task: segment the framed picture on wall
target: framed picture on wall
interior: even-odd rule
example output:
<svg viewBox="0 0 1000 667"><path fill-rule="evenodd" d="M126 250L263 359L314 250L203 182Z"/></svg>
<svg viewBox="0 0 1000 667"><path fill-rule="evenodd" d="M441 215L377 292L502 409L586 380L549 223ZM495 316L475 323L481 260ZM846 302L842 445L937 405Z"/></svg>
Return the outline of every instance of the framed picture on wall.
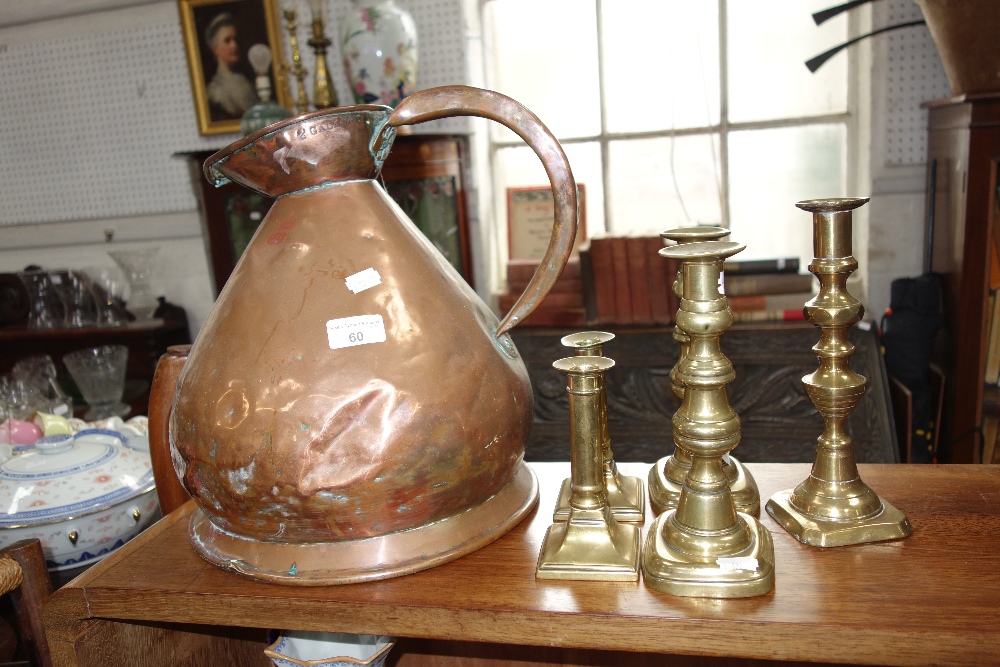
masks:
<svg viewBox="0 0 1000 667"><path fill-rule="evenodd" d="M250 47L259 43L265 44L279 57L283 54L277 0L177 0L179 9L199 131L203 135L239 132L241 119L245 111L258 102L254 72L247 56ZM278 104L287 108L290 102L280 68L272 64L270 72L272 93Z"/></svg>

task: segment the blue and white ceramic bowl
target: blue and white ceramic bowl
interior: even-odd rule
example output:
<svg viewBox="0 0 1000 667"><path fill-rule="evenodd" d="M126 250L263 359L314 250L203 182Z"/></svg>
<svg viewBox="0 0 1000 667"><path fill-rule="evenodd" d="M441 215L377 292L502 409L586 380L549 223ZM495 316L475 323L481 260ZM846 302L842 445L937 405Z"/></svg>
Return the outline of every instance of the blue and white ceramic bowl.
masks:
<svg viewBox="0 0 1000 667"><path fill-rule="evenodd" d="M343 633L282 631L275 641L263 651L276 667L356 667L360 665L368 667L382 667L394 643L394 639L385 636L363 635Z"/></svg>
<svg viewBox="0 0 1000 667"><path fill-rule="evenodd" d="M0 461L0 548L19 540L35 538L40 539L48 567L55 570L72 568L103 557L135 536L153 520L158 505L149 454L126 446L127 437L115 430L85 429L73 435L65 434L41 437L31 449Z"/></svg>

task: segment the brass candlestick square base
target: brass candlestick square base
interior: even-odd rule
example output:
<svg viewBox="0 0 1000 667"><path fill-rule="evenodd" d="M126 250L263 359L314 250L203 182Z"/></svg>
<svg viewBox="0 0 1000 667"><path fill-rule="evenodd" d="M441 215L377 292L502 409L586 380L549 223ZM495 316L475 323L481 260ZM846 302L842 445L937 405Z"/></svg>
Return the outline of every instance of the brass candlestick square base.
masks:
<svg viewBox="0 0 1000 667"><path fill-rule="evenodd" d="M626 523L643 523L645 519L645 496L642 481L639 477L618 475L618 484L607 484L607 498L611 513L615 520ZM571 479L564 479L553 515L553 522L563 522L568 520L570 515Z"/></svg>
<svg viewBox="0 0 1000 667"><path fill-rule="evenodd" d="M730 457L724 467L730 482L730 488L736 510L756 517L760 517L760 495L754 479L742 464L736 458ZM670 457L663 457L649 470L648 481L650 504L655 513L662 513L676 508L683 484L683 479L679 484L667 476L667 468Z"/></svg>
<svg viewBox="0 0 1000 667"><path fill-rule="evenodd" d="M573 510L569 520L551 525L545 536L536 569L536 577L543 579L616 581L639 581L640 530L638 526L619 523L613 519L606 507L600 510Z"/></svg>
<svg viewBox="0 0 1000 667"><path fill-rule="evenodd" d="M774 588L774 548L770 532L750 515L739 513L739 521L745 523L752 537L751 547L727 558L709 558L696 556L673 549L664 540L663 524L671 519L676 511L670 511L658 517L649 530L643 551L642 566L645 585L655 590L677 596L728 598L750 597L766 594Z"/></svg>
<svg viewBox="0 0 1000 667"><path fill-rule="evenodd" d="M822 547L834 547L904 538L912 534L912 527L904 514L886 501L881 500L881 510L872 516L845 520L832 520L828 518L808 514L797 509L789 502L794 489L789 489L774 494L766 505L767 512L787 531L799 541L808 545Z"/></svg>

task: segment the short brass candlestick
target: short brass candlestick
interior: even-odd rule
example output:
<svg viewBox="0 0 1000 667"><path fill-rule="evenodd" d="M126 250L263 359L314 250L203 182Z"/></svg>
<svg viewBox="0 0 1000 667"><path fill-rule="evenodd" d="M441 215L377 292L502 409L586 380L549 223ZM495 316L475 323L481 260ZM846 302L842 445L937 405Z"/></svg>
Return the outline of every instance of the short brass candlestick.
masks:
<svg viewBox="0 0 1000 667"><path fill-rule="evenodd" d="M726 298L718 291L723 261L746 247L733 242L713 241L679 245L660 251L663 256L679 261L683 271L683 292L677 323L690 337L690 350L677 372L685 390L681 405L672 418L674 444L690 453L692 460L675 509L661 514L649 529L642 556L643 579L650 588L675 595L723 598L747 597L765 594L774 587L774 551L770 534L752 515L737 512L722 457L740 443L740 419L727 401L726 385L736 377L732 365L720 349L720 336L734 321Z"/></svg>
<svg viewBox="0 0 1000 667"><path fill-rule="evenodd" d="M285 26L288 32L293 64L291 70L297 82L298 94L296 104L296 112L300 114L305 113L309 110L309 102L304 82L308 71L302 64L297 38L296 9L287 9L282 13L286 21Z"/></svg>
<svg viewBox="0 0 1000 667"><path fill-rule="evenodd" d="M636 477L620 475L614 460L608 426L607 409L607 394L602 375L601 391L599 396L603 470L608 503L615 519L622 522L643 523L645 518L645 496L641 479ZM606 332L592 331L572 334L562 337L561 342L564 346L572 348L577 356L603 356L603 344L614 339L614 334ZM563 482L553 517L554 522L568 520L570 512L571 480L567 479Z"/></svg>
<svg viewBox="0 0 1000 667"><path fill-rule="evenodd" d="M312 27L313 35L308 41L315 53L315 73L313 87L313 102L316 109L338 106L338 100L326 59L327 48L333 43L324 35L324 23L321 12L314 12Z"/></svg>
<svg viewBox="0 0 1000 667"><path fill-rule="evenodd" d="M604 357L576 356L555 361L553 367L568 374L571 459L571 489L569 518L565 521L553 523L546 533L536 566L536 577L546 579L638 581L640 530L637 525L618 522L613 516L607 500L603 470L603 451L600 396L603 390L603 374L615 365L613 361Z"/></svg>
<svg viewBox="0 0 1000 667"><path fill-rule="evenodd" d="M849 361L855 349L848 339L848 330L863 317L864 308L846 289L847 278L859 266L852 254L852 211L868 202L868 198L846 198L798 202L798 207L813 214L814 259L808 269L820 279L820 292L804 306L809 321L820 328L820 341L812 348L819 361L818 370L802 378L805 391L824 419L824 430L818 439L817 449L810 477L795 488L776 493L766 504L767 512L800 542L814 546L831 547L901 538L912 533L912 527L903 513L884 501L861 480L845 428L847 419L864 394L868 380L850 370Z"/></svg>
<svg viewBox="0 0 1000 667"><path fill-rule="evenodd" d="M675 508L688 471L691 467L691 454L677 445L674 453L658 460L649 471L648 484L651 506L658 513ZM740 462L733 457L725 456L722 464L730 483L730 487L737 510L759 517L760 513L760 498L758 488L752 476ZM704 241L714 241L729 235L729 229L710 226L675 228L659 234L663 238L679 245ZM679 378L679 369L689 351L690 337L676 325L672 336L679 346L678 360L670 373L672 389L678 398L683 399L684 387ZM681 299L683 294L683 264L685 260L680 260L673 288L675 294Z"/></svg>

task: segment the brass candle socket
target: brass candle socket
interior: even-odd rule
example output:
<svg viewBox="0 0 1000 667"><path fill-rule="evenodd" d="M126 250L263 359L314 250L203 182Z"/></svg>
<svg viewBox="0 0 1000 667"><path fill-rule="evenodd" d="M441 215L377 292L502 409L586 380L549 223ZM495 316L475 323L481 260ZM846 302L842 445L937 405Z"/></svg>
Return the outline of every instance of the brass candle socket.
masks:
<svg viewBox="0 0 1000 667"><path fill-rule="evenodd" d="M599 397L600 435L602 446L602 460L605 488L609 505L614 518L621 522L643 523L645 519L645 496L641 478L620 475L614 460L608 426L606 391L601 375L601 388ZM614 339L614 333L591 331L566 335L561 340L562 345L573 349L576 356L603 356L603 344ZM571 479L566 479L562 484L553 517L553 521L567 521L570 513Z"/></svg>
<svg viewBox="0 0 1000 667"><path fill-rule="evenodd" d="M313 48L315 55L315 71L313 89L313 102L316 109L339 106L338 100L326 59L327 48L333 43L324 35L324 24L322 16L318 13L313 16L312 28L313 36L308 40L308 44Z"/></svg>
<svg viewBox="0 0 1000 667"><path fill-rule="evenodd" d="M868 198L845 198L799 202L795 206L812 213L815 258L808 269L820 279L820 293L804 305L807 319L820 329L820 341L812 348L819 361L818 370L802 378L806 393L823 417L825 429L818 439L815 458L809 478L794 488L776 493L766 504L767 512L799 541L813 546L830 547L902 538L912 533L912 527L903 513L881 499L859 476L846 426L846 420L864 394L868 380L850 369L849 360L855 351L847 336L848 330L863 317L864 308L846 289L847 278L859 266L852 253L852 211L868 202Z"/></svg>
<svg viewBox="0 0 1000 667"><path fill-rule="evenodd" d="M676 509L660 514L648 531L642 559L644 582L652 589L676 595L721 598L747 597L765 594L774 588L774 549L770 534L753 516L737 511L722 458L741 441L740 419L727 401L726 385L736 377L732 365L720 349L720 336L734 321L727 299L718 291L723 261L746 247L733 242L713 241L678 245L661 251L662 256L677 260L683 271L683 293L676 324L690 337L690 349L677 371L684 388L682 403L672 419L674 444L690 453L692 462L679 495Z"/></svg>
<svg viewBox="0 0 1000 667"><path fill-rule="evenodd" d="M297 82L298 97L295 104L297 113L302 114L309 111L309 102L304 81L307 74L306 68L302 65L300 52L297 38L296 9L287 9L282 13L286 21L285 27L288 32L293 64L290 70Z"/></svg>
<svg viewBox="0 0 1000 667"><path fill-rule="evenodd" d="M614 366L614 361L603 357L576 356L556 361L553 365L557 370L567 373L570 415L571 487L569 516L566 521L553 523L546 533L536 566L536 577L546 579L622 581L637 581L639 576L640 527L634 524L619 523L614 517L608 504L603 467L603 444L601 424L601 397L603 390L603 374Z"/></svg>
<svg viewBox="0 0 1000 667"><path fill-rule="evenodd" d="M691 455L682 446L676 446L674 453L658 460L650 470L648 480L650 503L656 513L660 513L676 507L686 476L691 467ZM727 456L723 460L723 468L730 482L730 489L738 511L760 517L760 495L755 481L749 471L735 458ZM669 230L660 234L662 238L680 245L697 242L718 240L731 234L727 228L709 226L694 226ZM678 360L670 372L671 387L678 398L683 399L684 387L679 378L679 368L686 357L690 346L690 337L676 325L672 336L679 346ZM683 264L685 260L680 260L673 287L674 292L680 299L683 295Z"/></svg>

